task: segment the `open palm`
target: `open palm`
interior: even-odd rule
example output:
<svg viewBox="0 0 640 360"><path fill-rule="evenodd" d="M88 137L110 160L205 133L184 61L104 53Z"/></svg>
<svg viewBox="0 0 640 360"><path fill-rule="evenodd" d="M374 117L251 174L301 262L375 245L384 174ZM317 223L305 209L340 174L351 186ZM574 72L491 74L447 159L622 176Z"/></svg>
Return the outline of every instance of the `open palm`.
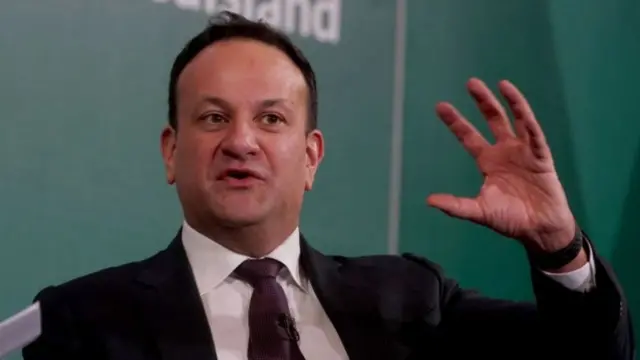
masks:
<svg viewBox="0 0 640 360"><path fill-rule="evenodd" d="M472 221L490 228L506 236L520 240L529 245L552 251L556 245L546 240L564 235L570 238L575 230L575 223L563 189L556 172L550 150L543 133L527 101L515 86L507 81L501 81L498 88L509 104L514 119L512 128L508 115L498 100L482 81L472 78L466 86L487 121L496 141L492 146L472 124L468 121L449 103L438 103L436 110L439 116L475 160L485 180L476 198L457 197L449 194L432 194L427 199L428 204L452 216Z"/></svg>

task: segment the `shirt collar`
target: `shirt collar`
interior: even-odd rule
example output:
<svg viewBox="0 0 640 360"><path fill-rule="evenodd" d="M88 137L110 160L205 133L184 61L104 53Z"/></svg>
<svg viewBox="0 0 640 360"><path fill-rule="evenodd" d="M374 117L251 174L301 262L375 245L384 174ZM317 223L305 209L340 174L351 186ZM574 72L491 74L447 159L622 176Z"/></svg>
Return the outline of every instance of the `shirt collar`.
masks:
<svg viewBox="0 0 640 360"><path fill-rule="evenodd" d="M251 258L244 255L236 253L226 248L193 229L185 220L182 227L181 239L194 275L198 290L201 296L222 284L242 262ZM300 240L299 229L297 228L286 238L284 242L265 257L271 258L280 261L285 267L298 287L306 292L307 290L306 283L302 281L301 268L299 264L300 246Z"/></svg>

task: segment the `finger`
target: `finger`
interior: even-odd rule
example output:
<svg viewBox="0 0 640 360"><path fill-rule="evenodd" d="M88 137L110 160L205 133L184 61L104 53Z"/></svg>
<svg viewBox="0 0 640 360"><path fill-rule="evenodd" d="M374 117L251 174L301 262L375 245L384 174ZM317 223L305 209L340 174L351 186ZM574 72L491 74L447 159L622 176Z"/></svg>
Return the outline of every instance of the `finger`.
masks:
<svg viewBox="0 0 640 360"><path fill-rule="evenodd" d="M427 204L442 211L449 216L472 221L478 223L482 223L483 215L482 209L477 201L472 198L456 197L449 194L432 194L427 199Z"/></svg>
<svg viewBox="0 0 640 360"><path fill-rule="evenodd" d="M491 131L495 137L497 141L503 140L510 137L515 137L508 117L504 108L488 87L480 80L476 78L473 78L468 81L467 86L469 92L474 99L479 109L487 121Z"/></svg>
<svg viewBox="0 0 640 360"><path fill-rule="evenodd" d="M550 151L544 134L539 123L536 119L532 109L524 96L511 82L504 80L499 83L499 89L507 101L515 119L514 122L518 133L518 137L522 138L530 147L535 156L539 158L550 157Z"/></svg>
<svg viewBox="0 0 640 360"><path fill-rule="evenodd" d="M466 150L470 153L472 157L477 158L482 150L490 145L487 141L475 127L459 113L455 107L448 103L439 103L436 107L436 111L439 117L456 137Z"/></svg>
<svg viewBox="0 0 640 360"><path fill-rule="evenodd" d="M516 136L520 139L527 144L530 144L531 139L530 138L525 122L521 120L514 120L514 125Z"/></svg>

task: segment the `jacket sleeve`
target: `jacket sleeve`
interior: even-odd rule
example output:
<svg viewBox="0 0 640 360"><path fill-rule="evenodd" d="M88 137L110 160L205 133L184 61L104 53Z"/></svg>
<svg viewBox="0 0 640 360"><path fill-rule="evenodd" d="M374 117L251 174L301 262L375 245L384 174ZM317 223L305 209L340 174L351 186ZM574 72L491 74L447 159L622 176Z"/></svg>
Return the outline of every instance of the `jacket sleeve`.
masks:
<svg viewBox="0 0 640 360"><path fill-rule="evenodd" d="M531 274L536 303L517 302L487 298L475 292L463 289L453 280L445 277L438 268L437 274L440 280L440 321L437 331L440 341L440 354L446 354L446 358L474 358L485 357L495 359L599 359L635 360L635 348L632 325L625 297L612 269L604 260L598 257L594 249L596 272L595 287L586 292L572 291L534 268Z"/></svg>

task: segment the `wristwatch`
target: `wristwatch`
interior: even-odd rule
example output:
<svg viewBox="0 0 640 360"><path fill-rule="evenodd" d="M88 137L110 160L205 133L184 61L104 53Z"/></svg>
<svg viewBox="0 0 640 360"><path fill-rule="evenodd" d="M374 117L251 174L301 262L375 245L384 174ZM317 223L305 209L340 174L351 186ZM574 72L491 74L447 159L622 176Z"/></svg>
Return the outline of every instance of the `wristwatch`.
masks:
<svg viewBox="0 0 640 360"><path fill-rule="evenodd" d="M574 237L570 243L565 247L554 252L539 252L527 251L527 254L532 265L542 270L552 270L559 269L568 264L575 259L586 245L585 237L581 229L580 229L576 223L576 229Z"/></svg>

